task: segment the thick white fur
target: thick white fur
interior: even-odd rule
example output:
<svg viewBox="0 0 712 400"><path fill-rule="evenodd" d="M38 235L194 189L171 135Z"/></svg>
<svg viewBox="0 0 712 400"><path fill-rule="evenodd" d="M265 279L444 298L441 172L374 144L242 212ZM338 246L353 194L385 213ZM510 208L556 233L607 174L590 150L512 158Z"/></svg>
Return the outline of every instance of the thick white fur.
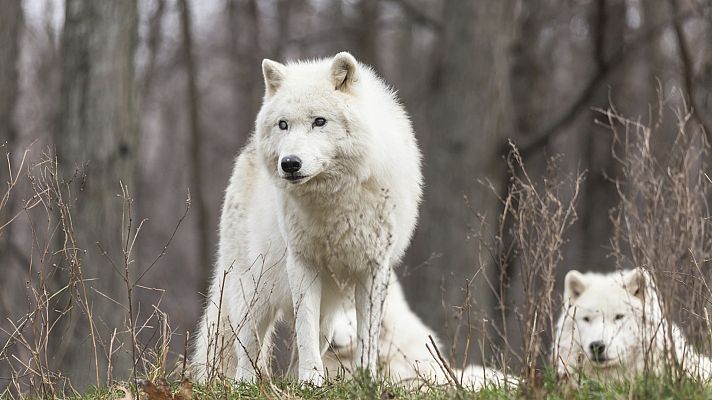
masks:
<svg viewBox="0 0 712 400"><path fill-rule="evenodd" d="M432 346L430 336L441 351L445 350L435 332L425 325L422 321L410 308L405 298L401 287L395 274L391 274L384 310L379 349L379 363L385 374L391 381L418 384L426 383L433 384L446 384L452 381L444 369L429 350ZM342 374L346 376L351 375L358 364L356 353L356 313L352 302L347 302L334 319L334 331L329 350L324 356L324 364L328 375L332 377ZM477 390L486 385L516 384L518 379L491 368L471 364L463 370L453 369L454 373L463 386Z"/></svg>
<svg viewBox="0 0 712 400"><path fill-rule="evenodd" d="M569 378L579 373L605 380L628 378L648 368L659 371L665 364L670 365L679 363L685 373L707 380L712 378L712 361L707 357L696 352L687 342L678 326L663 317L661 298L650 274L642 269L636 269L607 274L585 273L570 271L565 278L564 301L562 313L558 321L553 353L557 366L558 375L562 378ZM604 362L596 361L590 345L597 340L605 344ZM568 379L574 385L577 379Z"/></svg>
<svg viewBox="0 0 712 400"><path fill-rule="evenodd" d="M408 116L392 91L367 67L360 64L348 53L339 53L334 58L283 65L267 59L262 63L267 92L256 120L255 133L238 158L226 192L221 219L218 259L191 361L194 375L199 380L217 373L241 380L254 380L257 374L265 374L273 327L281 317L294 318L300 380L320 384L324 377L322 354L331 335L331 320L343 298L355 297L358 333L357 351L361 365L375 374L379 332L385 289L391 269L402 257L414 230L421 193L421 157ZM297 155L302 161L299 182L288 181L289 174L280 167L280 159ZM317 117L326 119L326 125L319 127L314 124ZM279 121L286 121L288 129L280 129Z"/></svg>

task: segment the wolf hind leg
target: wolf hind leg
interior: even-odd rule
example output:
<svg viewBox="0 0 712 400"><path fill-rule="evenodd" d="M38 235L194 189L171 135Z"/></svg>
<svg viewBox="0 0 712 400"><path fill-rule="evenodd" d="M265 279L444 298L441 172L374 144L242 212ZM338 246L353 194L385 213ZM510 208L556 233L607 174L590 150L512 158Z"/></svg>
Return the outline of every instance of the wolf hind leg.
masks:
<svg viewBox="0 0 712 400"><path fill-rule="evenodd" d="M256 364L260 372L266 377L270 377L272 372L272 361L274 338L276 325L282 318L282 312L277 312L273 319L269 322L261 344L259 356Z"/></svg>
<svg viewBox="0 0 712 400"><path fill-rule="evenodd" d="M267 335L272 333L272 328L276 315L264 305L258 308L256 304L243 312L243 322L236 330L236 338L234 344L237 361L237 365L234 378L238 381L254 381L259 377L263 377L266 372L267 361L261 359L266 356L266 348L272 348L269 344L265 345L266 342L271 342L271 338Z"/></svg>

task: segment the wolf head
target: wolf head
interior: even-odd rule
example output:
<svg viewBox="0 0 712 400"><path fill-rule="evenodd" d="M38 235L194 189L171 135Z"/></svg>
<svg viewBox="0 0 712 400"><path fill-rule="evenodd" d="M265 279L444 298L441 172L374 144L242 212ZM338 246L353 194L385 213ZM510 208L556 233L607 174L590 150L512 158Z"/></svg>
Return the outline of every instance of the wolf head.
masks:
<svg viewBox="0 0 712 400"><path fill-rule="evenodd" d="M341 52L332 59L308 62L300 62L286 65L265 59L262 64L266 90L263 105L256 122L256 138L261 157L271 175L276 178L282 188L291 188L306 185L310 182L325 182L337 180L356 180L363 179L360 159L365 152L366 139L356 137L363 133L358 118L360 79L365 70L349 53Z"/></svg>
<svg viewBox="0 0 712 400"><path fill-rule="evenodd" d="M557 341L558 350L556 353L567 369L580 366L587 370L598 370L613 369L622 366L636 368L643 358L645 338L649 336L645 327L649 325L651 314L657 314L650 308L656 305L656 295L649 277L641 268L607 275L591 274L583 274L577 271L570 271L565 277L564 304L563 313L560 320Z"/></svg>

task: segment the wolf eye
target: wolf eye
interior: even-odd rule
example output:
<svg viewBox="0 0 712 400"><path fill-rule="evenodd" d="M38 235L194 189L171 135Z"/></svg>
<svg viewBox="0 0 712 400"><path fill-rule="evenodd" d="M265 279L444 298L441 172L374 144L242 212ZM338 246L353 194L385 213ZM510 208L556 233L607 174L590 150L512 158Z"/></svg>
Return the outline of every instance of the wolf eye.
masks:
<svg viewBox="0 0 712 400"><path fill-rule="evenodd" d="M590 322L590 318L588 316L584 316L586 317L583 317L583 321L586 322Z"/></svg>
<svg viewBox="0 0 712 400"><path fill-rule="evenodd" d="M326 123L326 119L321 117L317 117L314 121L312 126L321 127L325 125Z"/></svg>
<svg viewBox="0 0 712 400"><path fill-rule="evenodd" d="M624 315L622 314L617 314L615 317L616 322L618 320L622 320L620 319L624 318Z"/></svg>
<svg viewBox="0 0 712 400"><path fill-rule="evenodd" d="M286 121L282 120L281 119L278 123L278 126L280 130L286 130L288 129L288 125Z"/></svg>

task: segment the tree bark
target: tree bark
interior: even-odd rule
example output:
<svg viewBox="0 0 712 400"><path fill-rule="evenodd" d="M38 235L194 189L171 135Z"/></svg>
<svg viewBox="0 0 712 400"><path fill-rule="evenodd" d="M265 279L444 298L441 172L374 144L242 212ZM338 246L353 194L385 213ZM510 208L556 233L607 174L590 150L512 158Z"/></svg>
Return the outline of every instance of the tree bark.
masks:
<svg viewBox="0 0 712 400"><path fill-rule="evenodd" d="M158 56L162 42L163 19L166 9L166 0L157 0L156 7L149 19L149 24L147 41L148 55L148 61L144 71L142 82L141 99L144 100L148 97L153 87Z"/></svg>
<svg viewBox="0 0 712 400"><path fill-rule="evenodd" d="M578 224L583 236L581 252L581 260L585 260L588 269L596 270L608 264L608 252L605 248L610 242L612 227L609 216L610 210L616 206L617 193L609 178L617 176L617 166L611 151L611 136L595 123L593 111L588 120L580 131L583 138L580 143L581 151L588 173L582 189L583 193ZM594 43L592 57L598 68L607 64L624 37L625 27L625 2L620 0L596 0L592 16L593 36ZM596 107L607 108L612 96L620 96L620 92L610 93L607 85L598 88L596 94L591 101L591 106ZM609 86L618 87L624 71L619 71L609 77Z"/></svg>
<svg viewBox="0 0 712 400"><path fill-rule="evenodd" d="M263 92L262 80L254 78L261 76L261 67L262 51L260 47L261 33L259 21L259 11L256 0L229 0L226 4L226 11L228 34L228 49L232 65L233 98L235 114L235 131L230 136L237 138L236 143L239 148L245 143L253 126Z"/></svg>
<svg viewBox="0 0 712 400"><path fill-rule="evenodd" d="M61 329L54 329L62 338L56 361L64 367L63 373L75 382L85 386L106 375L108 340L113 330L125 331L126 317L121 308L105 297L121 304L127 304L125 283L112 264L121 270L124 264L123 244L126 240L122 217L121 181L131 192L134 187L138 132L135 104L136 96L134 57L137 40L137 0L99 2L92 0L67 0L62 42L60 111L54 141L64 178L72 181L73 197L72 221L78 244L83 252L81 270L84 279L94 279L86 284L91 294L102 293L91 306L96 332L104 341L99 340L97 362L92 351L87 351L88 324L77 322L77 314L73 313L70 337ZM117 380L125 377L131 366L127 353L121 351L113 362ZM62 265L66 271L76 270L78 266ZM132 351L127 337L125 351Z"/></svg>
<svg viewBox="0 0 712 400"><path fill-rule="evenodd" d="M200 271L200 288L206 288L212 268L211 255L211 248L209 239L207 210L203 188L201 183L203 175L202 170L202 145L199 115L199 97L196 80L197 76L193 45L191 13L187 0L179 0L181 23L183 59L186 75L189 128L189 141L190 147L189 151L190 163L190 189L192 204L196 217L195 222L197 226L198 244L198 263Z"/></svg>
<svg viewBox="0 0 712 400"><path fill-rule="evenodd" d="M276 36L273 43L272 50L272 54L268 56L282 62L286 51L286 44L291 40L291 31L290 27L292 10L294 0L278 0L276 8L277 18Z"/></svg>
<svg viewBox="0 0 712 400"><path fill-rule="evenodd" d="M493 2L445 1L443 32L439 42L442 56L436 69L441 74L431 95L429 136L422 141L422 146L428 149L425 159L425 192L419 227L414 239L408 260L410 265L429 264L412 272L409 289L420 294L414 298L416 308L424 310L444 303L445 313L437 308L428 313L427 323L436 328L459 323L445 318L454 315L454 306L462 305L465 299L464 287L467 279L474 278L470 293L473 310L490 310L493 306L493 293L488 287L486 278L493 278L493 269L485 255L484 271L479 271L476 239L470 240L472 231L479 228L478 218L470 207L483 212L489 224L483 237L488 238L494 236L499 207L494 194L484 185L478 184L477 179L490 179L498 188L506 167L500 155L504 138L512 135L512 103L510 97L510 45L514 37L514 1L506 0ZM473 344L469 355L480 354ZM435 284L442 279L443 292ZM474 312L473 317L482 317L482 313ZM480 320L474 328L482 326ZM471 337L475 342L481 338Z"/></svg>
<svg viewBox="0 0 712 400"><path fill-rule="evenodd" d="M0 198L5 195L8 188L7 184L11 179L7 165L6 154L14 155L18 134L15 119L15 113L19 91L18 84L19 79L18 66L21 51L20 42L24 18L22 6L22 2L17 0L0 0L0 53L0 84L0 164ZM0 233L0 265L9 266L11 261L10 250L12 225L7 225ZM14 207L11 195L0 210L0 225L4 224L13 213Z"/></svg>
<svg viewBox="0 0 712 400"><path fill-rule="evenodd" d="M358 60L368 65L377 66L377 46L376 42L378 35L379 0L360 0L357 6L358 12L358 20L355 26L353 42L357 50L355 55Z"/></svg>

